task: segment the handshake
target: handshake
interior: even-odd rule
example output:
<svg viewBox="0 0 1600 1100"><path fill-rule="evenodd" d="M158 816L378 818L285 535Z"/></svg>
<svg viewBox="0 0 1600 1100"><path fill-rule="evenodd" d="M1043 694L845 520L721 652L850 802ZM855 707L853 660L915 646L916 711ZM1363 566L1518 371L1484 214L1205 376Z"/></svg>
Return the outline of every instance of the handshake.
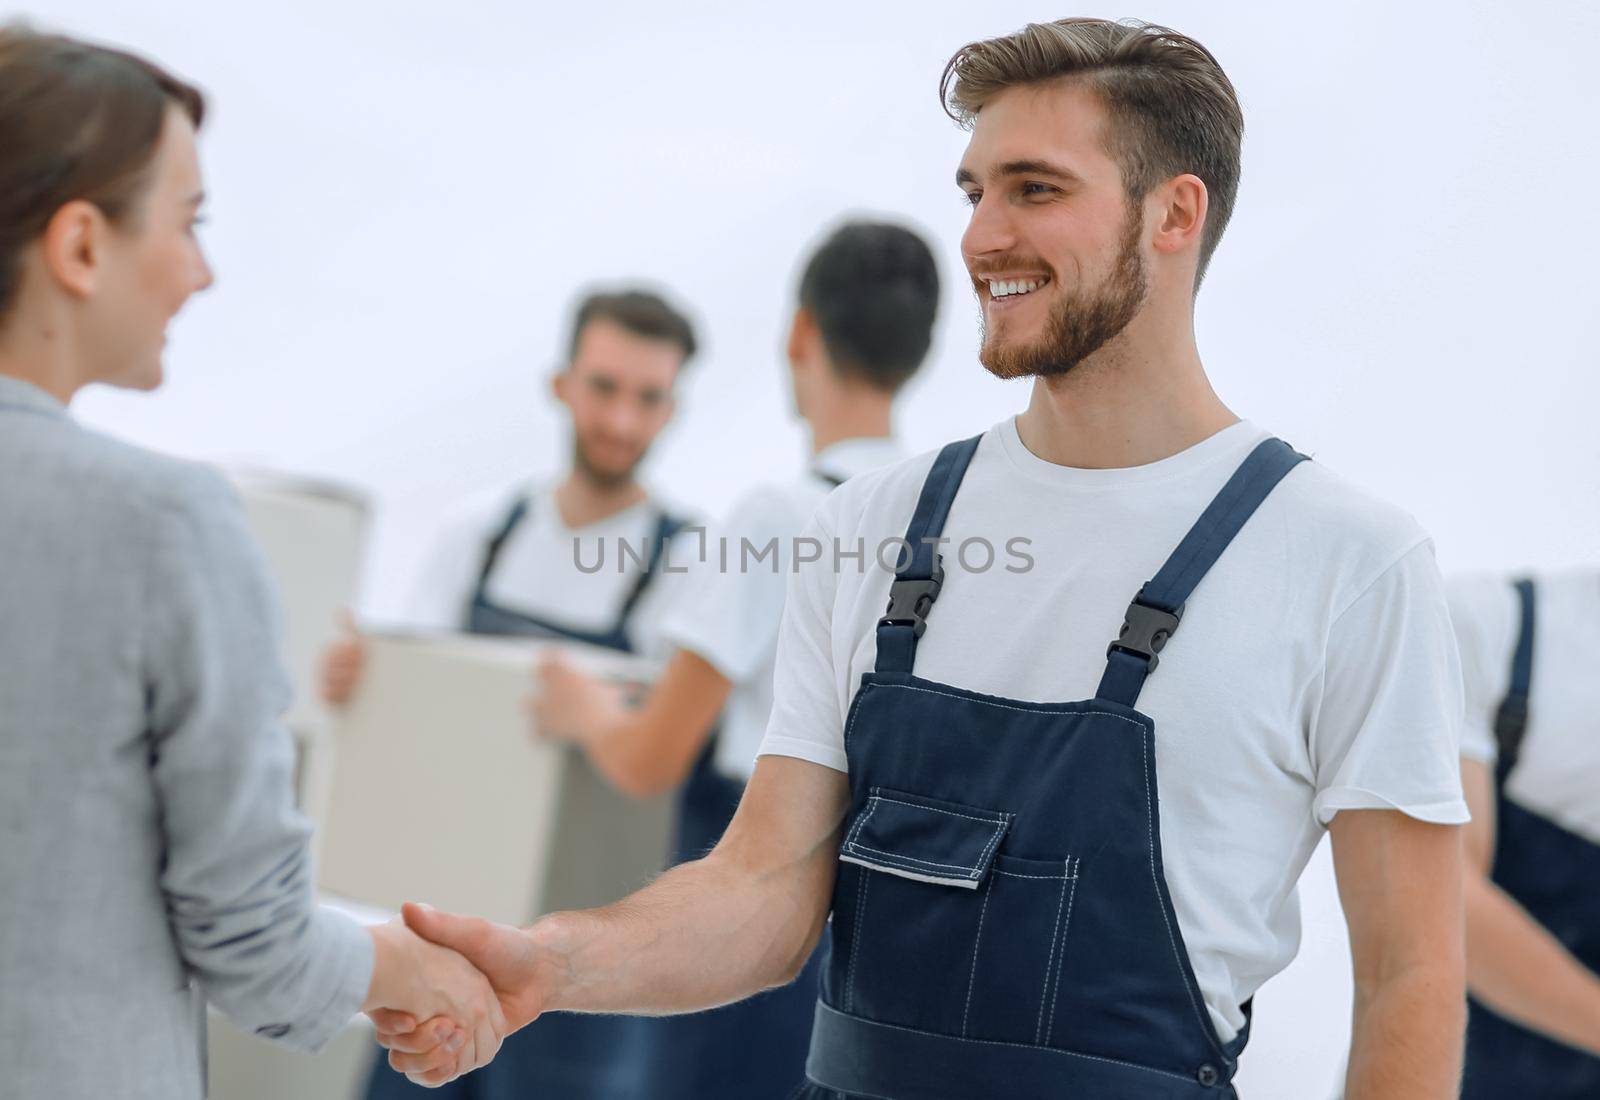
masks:
<svg viewBox="0 0 1600 1100"><path fill-rule="evenodd" d="M402 918L370 929L375 949L374 973L363 1012L373 1020L379 1043L390 1051L389 1064L417 1084L436 1087L491 1062L505 1037L533 1020L544 1010L540 960L530 938L520 929L474 918L449 915L421 905L406 904Z"/></svg>

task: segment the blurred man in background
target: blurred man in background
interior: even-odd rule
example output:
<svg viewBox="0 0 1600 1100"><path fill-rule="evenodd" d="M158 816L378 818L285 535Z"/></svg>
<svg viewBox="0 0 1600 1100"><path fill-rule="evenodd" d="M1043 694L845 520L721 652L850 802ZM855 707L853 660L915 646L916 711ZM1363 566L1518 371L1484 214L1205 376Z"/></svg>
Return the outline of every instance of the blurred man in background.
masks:
<svg viewBox="0 0 1600 1100"><path fill-rule="evenodd" d="M655 624L663 607L665 546L686 523L653 498L636 478L640 464L675 412L674 383L698 346L689 319L660 296L639 289L587 295L577 306L565 365L552 379L552 391L572 417L572 466L559 481L469 503L444 526L417 585L409 618L418 626L478 634L562 639L629 652L649 652L658 646ZM629 1021L614 1017L566 1016L512 1038L513 1055L450 1085L446 1095L464 1097L559 1097L570 1100L624 1095L619 1083L629 1067L614 1056ZM367 646L354 630L323 659L322 694L331 705L344 705L360 690ZM368 1086L372 1100L424 1094L379 1060ZM591 566L603 554L602 568Z"/></svg>
<svg viewBox="0 0 1600 1100"><path fill-rule="evenodd" d="M1600 736L1595 715L1600 714L1600 570L1587 567L1518 580L1484 577L1455 580L1450 587L1451 613L1461 651L1467 708L1461 748L1463 784L1473 819L1466 829L1467 976L1471 995L1463 1096L1475 1100L1521 1095L1553 1100L1600 1097Z"/></svg>
<svg viewBox="0 0 1600 1100"><path fill-rule="evenodd" d="M675 858L699 859L717 843L737 808L770 717L778 631L796 538L825 495L848 478L905 457L891 433L893 401L927 356L938 306L939 280L931 249L919 236L899 225L852 221L831 234L807 260L786 344L795 410L811 431L811 455L807 471L792 483L758 486L742 498L706 544L706 557L663 615L662 634L676 649L641 707L625 707L606 684L581 672L557 654L546 656L533 708L537 733L578 744L603 776L624 792L646 795L679 788ZM793 984L708 1013L636 1021L642 1078L629 1095L659 1100L782 1100L803 1073L820 968L815 955Z"/></svg>
<svg viewBox="0 0 1600 1100"><path fill-rule="evenodd" d="M559 638L632 652L652 649L661 600L657 585L662 548L686 523L649 495L637 478L639 466L674 414L676 377L698 347L689 319L656 294L639 290L590 294L577 305L566 364L551 380L552 393L572 418L572 465L561 480L469 502L445 523L426 560L407 617L413 625L483 634ZM327 702L340 706L351 699L361 680L366 646L354 635L326 654L322 691ZM630 548L651 547L643 562L624 555L621 568L579 569L574 547L584 546L583 561L590 564L598 547L609 553L624 543Z"/></svg>

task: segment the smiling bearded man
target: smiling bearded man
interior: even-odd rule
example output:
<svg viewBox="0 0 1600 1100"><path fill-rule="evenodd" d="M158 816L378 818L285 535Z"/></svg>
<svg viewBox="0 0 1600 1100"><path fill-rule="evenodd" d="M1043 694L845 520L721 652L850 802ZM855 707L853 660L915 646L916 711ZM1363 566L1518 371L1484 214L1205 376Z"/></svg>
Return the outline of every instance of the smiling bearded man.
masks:
<svg viewBox="0 0 1600 1100"><path fill-rule="evenodd" d="M482 965L521 1022L545 1010L679 1012L740 998L793 977L826 926L832 937L803 1085L791 1100L1110 1097L1203 1100L1231 1099L1255 990L1294 959L1300 936L1294 884L1323 836L1330 836L1350 933L1356 991L1346 1097L1445 1100L1457 1091L1464 1019L1460 824L1467 819L1456 756L1461 710L1460 669L1431 542L1410 516L1365 494L1227 408L1211 386L1194 337L1195 294L1236 198L1243 122L1234 89L1209 50L1167 27L1067 18L961 48L946 69L946 108L972 132L956 178L972 207L961 249L984 311L983 366L1001 377L1033 377L1028 408L973 438L852 478L818 507L806 535L834 549L792 573L777 652L771 716L759 761L734 821L716 849L611 908L548 916L525 931L413 910L411 926ZM1033 569L968 569L957 547L1027 536ZM913 551L896 568L846 568L844 549L901 537Z"/></svg>
<svg viewBox="0 0 1600 1100"><path fill-rule="evenodd" d="M1001 257L973 263L973 284L981 303L988 300L990 309L980 314L981 340L979 362L999 379L1061 375L1077 366L1118 336L1141 310L1150 289L1139 245L1142 231L1140 208L1130 203L1120 250L1110 273L1095 287L1079 285L1067 291L1053 274L1016 276L1016 270L1037 271L1045 266L1040 261L1024 262ZM1048 310L1045 332L1033 343L1005 342L1010 311L1027 305ZM1001 281L1035 286L1032 290L1004 292L997 289ZM1060 289L1053 301L1041 293L1052 287ZM1041 295L1037 304L1026 299L1035 294Z"/></svg>

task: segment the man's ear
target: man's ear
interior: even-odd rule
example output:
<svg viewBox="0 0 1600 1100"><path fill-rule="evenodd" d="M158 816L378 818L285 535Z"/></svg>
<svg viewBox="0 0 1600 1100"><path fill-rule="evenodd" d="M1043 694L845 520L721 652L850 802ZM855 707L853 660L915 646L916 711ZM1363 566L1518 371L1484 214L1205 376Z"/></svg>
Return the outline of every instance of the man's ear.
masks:
<svg viewBox="0 0 1600 1100"><path fill-rule="evenodd" d="M112 226L101 208L85 200L74 200L61 206L48 221L39 242L44 269L60 287L74 297L87 298L97 290L103 270L106 238Z"/></svg>
<svg viewBox="0 0 1600 1100"><path fill-rule="evenodd" d="M792 368L799 369L810 364L815 359L816 345L821 337L813 315L805 306L796 308L786 344L786 355Z"/></svg>
<svg viewBox="0 0 1600 1100"><path fill-rule="evenodd" d="M1173 178L1156 191L1152 245L1159 253L1176 254L1192 246L1197 252L1201 242L1209 209L1209 198L1206 186L1196 175L1186 173Z"/></svg>
<svg viewBox="0 0 1600 1100"><path fill-rule="evenodd" d="M550 381L550 392L553 398L561 404L570 406L571 371L569 366L563 365L552 374Z"/></svg>

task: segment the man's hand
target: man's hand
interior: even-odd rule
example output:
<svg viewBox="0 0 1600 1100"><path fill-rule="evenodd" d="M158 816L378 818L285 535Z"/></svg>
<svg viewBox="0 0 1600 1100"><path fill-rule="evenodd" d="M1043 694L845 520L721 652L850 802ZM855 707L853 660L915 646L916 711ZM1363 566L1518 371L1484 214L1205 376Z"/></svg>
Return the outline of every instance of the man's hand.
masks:
<svg viewBox="0 0 1600 1100"><path fill-rule="evenodd" d="M678 788L692 770L734 685L711 664L694 652L678 649L671 655L657 681L641 696L641 686L614 684L587 675L556 653L549 651L534 672L540 690L528 700L529 719L535 736L578 744L596 770L617 790L633 798L647 798Z"/></svg>
<svg viewBox="0 0 1600 1100"><path fill-rule="evenodd" d="M695 1011L733 1002L793 980L801 972L825 926L850 792L844 773L801 759L762 756L732 823L716 849L705 858L674 867L641 891L601 909L549 913L525 930L407 905L404 914L408 926L429 940L460 953L487 976L509 1028L521 1027L547 1010L661 1015ZM417 1038L406 1031L408 1021L378 1020L379 1041L391 1049L390 1064L408 1074L426 1073L428 1037Z"/></svg>
<svg viewBox="0 0 1600 1100"><path fill-rule="evenodd" d="M452 954L459 955L487 979L498 1002L499 1016L504 1026L502 1037L536 1019L545 1007L538 955L524 930L471 917L453 915L410 903L403 908L406 924L420 936ZM396 1013L374 1018L379 1043L390 1050L389 1065L421 1084L441 1084L438 1066L446 1058L438 1052L433 1032L440 1025L432 1019L417 1028L415 1018ZM460 1058L465 1064L468 1055L464 1051Z"/></svg>
<svg viewBox="0 0 1600 1100"><path fill-rule="evenodd" d="M585 673L558 652L548 650L542 653L533 673L538 685L526 704L533 731L539 737L586 746L602 738L627 712L624 694L620 688Z"/></svg>
<svg viewBox="0 0 1600 1100"><path fill-rule="evenodd" d="M320 690L322 698L328 705L338 707L345 705L353 695L364 671L366 655L366 644L356 627L353 618L346 609L337 615L342 637L327 648L323 655L320 671Z"/></svg>
<svg viewBox="0 0 1600 1100"><path fill-rule="evenodd" d="M406 1052L408 1073L416 1083L435 1087L492 1060L509 1028L495 992L484 975L459 954L421 938L398 920L370 929L375 949L374 973L364 1009L381 1033L403 1036L387 1046Z"/></svg>

